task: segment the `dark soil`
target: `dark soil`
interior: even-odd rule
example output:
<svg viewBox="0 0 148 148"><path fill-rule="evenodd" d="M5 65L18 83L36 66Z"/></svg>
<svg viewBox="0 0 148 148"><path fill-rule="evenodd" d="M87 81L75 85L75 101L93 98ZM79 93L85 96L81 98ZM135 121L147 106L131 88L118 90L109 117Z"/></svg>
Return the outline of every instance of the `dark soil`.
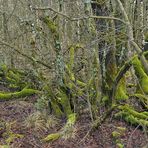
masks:
<svg viewBox="0 0 148 148"><path fill-rule="evenodd" d="M90 128L89 126L90 121L89 116L85 114L81 116L78 120L76 124L76 130L75 137L67 140L61 139L58 140L51 143L45 143L41 142L41 139L45 137L49 134L54 132L58 130L60 128L57 126L48 130L35 130L32 128L28 128L24 126L24 122L27 117L31 114L35 112L34 103L36 99L35 95L30 97L31 98L27 98L24 100L19 100L15 101L15 100L7 102L0 102L0 120L3 120L8 123L13 122L12 126L11 128L14 133L21 134L23 135L23 138L17 138L10 143L12 144L10 144L12 148L116 148L115 140L114 140L111 133L117 129L116 127L125 127L126 129L125 133L122 135L120 139L125 148L147 148L146 143L147 145L147 140L148 140L144 131L142 128L137 128L122 121L109 118L97 129L86 136L86 135ZM0 137L0 145L6 144L5 138L4 137Z"/></svg>

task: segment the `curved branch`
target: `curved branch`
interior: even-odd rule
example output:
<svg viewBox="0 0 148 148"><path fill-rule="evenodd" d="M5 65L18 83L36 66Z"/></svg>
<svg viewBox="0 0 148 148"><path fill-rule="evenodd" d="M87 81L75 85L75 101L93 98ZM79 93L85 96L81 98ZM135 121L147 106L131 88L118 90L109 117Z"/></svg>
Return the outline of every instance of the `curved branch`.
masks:
<svg viewBox="0 0 148 148"><path fill-rule="evenodd" d="M65 14L58 11L50 7L35 7L37 8L34 7L31 9L36 10L44 10L42 11L48 10L52 11L70 20L70 17Z"/></svg>
<svg viewBox="0 0 148 148"><path fill-rule="evenodd" d="M123 76L129 69L132 65L132 61L136 56L140 56L138 55L136 55L134 56L121 67L114 80L114 81L111 91L111 100L112 102L115 96L115 94L117 87L117 86L119 82ZM148 55L148 51L144 52L143 51L142 56L144 56Z"/></svg>
<svg viewBox="0 0 148 148"><path fill-rule="evenodd" d="M133 58L131 59L123 65L116 76L116 77L113 84L111 91L111 103L114 99L116 90L117 90L117 86L119 82L123 76L129 69L132 65L131 62Z"/></svg>

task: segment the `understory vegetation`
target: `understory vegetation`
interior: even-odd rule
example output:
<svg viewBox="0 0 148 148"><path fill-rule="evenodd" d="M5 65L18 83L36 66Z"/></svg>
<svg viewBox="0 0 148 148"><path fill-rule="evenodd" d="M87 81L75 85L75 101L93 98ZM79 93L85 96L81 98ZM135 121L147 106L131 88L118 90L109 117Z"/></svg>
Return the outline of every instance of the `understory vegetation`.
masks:
<svg viewBox="0 0 148 148"><path fill-rule="evenodd" d="M144 132L145 139L145 143L142 144L143 148L147 148L148 128L148 33L148 0L137 0L85 0L65 1L61 0L53 1L55 0L20 1L16 0L15 2L6 0L0 0L2 8L0 11L0 26L1 30L0 45L0 104L14 101L18 102L23 101L25 102L30 101L33 105L34 111L25 117L22 123L23 127L37 131L43 131L47 132L38 139L42 143L50 143L62 139L67 140L75 137L80 129L76 125L81 119L85 120L89 120L88 125L89 129L81 140L85 139L104 124L112 121L123 122L127 125ZM0 116L0 147L16 147L12 145L15 140L23 138L23 134L15 132L13 128L17 121L10 122ZM122 138L128 129L125 127L120 126L115 128L111 133L113 145L109 147L117 147L121 148L129 146L129 143L123 143ZM85 115L87 119L82 119Z"/></svg>

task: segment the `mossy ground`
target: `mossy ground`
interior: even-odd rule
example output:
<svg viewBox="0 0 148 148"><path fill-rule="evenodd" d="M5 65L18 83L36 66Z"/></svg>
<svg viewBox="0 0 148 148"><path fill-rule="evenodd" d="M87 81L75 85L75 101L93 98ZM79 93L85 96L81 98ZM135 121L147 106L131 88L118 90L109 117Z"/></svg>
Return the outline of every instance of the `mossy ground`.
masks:
<svg viewBox="0 0 148 148"><path fill-rule="evenodd" d="M118 116L118 120L113 117L115 116L110 116L94 131L92 131L88 136L87 133L91 127L92 123L90 119L89 110L83 111L76 120L76 116L72 111L69 104L65 104L68 96L64 93L63 89L59 89L62 91L58 91L57 97L61 98L61 103L63 107L63 113L68 113L60 121L60 122L51 128L47 124L48 122L42 118L37 119L38 121L34 122L33 126L27 126L23 123L32 124L32 119L27 117L34 117L31 115L36 113L35 105L34 105L37 100L37 94L41 92L34 89L29 89L26 87L19 91L9 92L9 90L1 89L0 97L1 101L0 108L0 118L5 121L8 125L12 123L10 135L7 134L7 137L3 136L3 134L0 135L0 146L7 144L8 139L10 141L9 144L12 148L15 147L22 147L26 148L37 147L66 147L70 148L72 147L76 148L83 147L108 147L123 146L128 146L134 147L138 145L138 147L145 146L147 142L145 134L143 133L143 129L135 129L134 125L148 126L147 116L147 112L142 112L140 113L129 106L123 105L117 105L118 109L114 111L119 111L120 116ZM145 85L147 77L138 59L134 59L133 63L136 73L144 92L146 93L147 84ZM122 100L125 101L130 101L126 93L126 87L124 79L121 79L118 85L116 94L117 104ZM126 132L118 137L116 143L112 134L117 130L116 127L127 128ZM132 132L137 133L138 137L132 136ZM19 134L24 136L12 137L12 135L19 135ZM15 83L19 79L15 78L16 81L10 83ZM21 101L24 96L26 101ZM70 71L72 71L72 67L68 67ZM12 77L14 77L13 73L10 73ZM67 136L70 139L65 140ZM56 141L50 143L48 141ZM7 91L9 93L3 93ZM141 139L138 138L140 135ZM136 139L131 139L134 137ZM21 100L18 99L21 98ZM2 102L7 101L8 102ZM103 109L102 112L103 115ZM137 139L137 141L134 140Z"/></svg>
<svg viewBox="0 0 148 148"><path fill-rule="evenodd" d="M54 142L50 143L46 142L41 142L43 141L39 140L45 138L48 134L55 133L60 130L62 126L63 128L67 120L60 120L56 126L53 125L52 128L47 129L43 128L39 128L36 129L32 127L29 127L25 126L24 121L26 121L29 116L36 112L34 104L36 101L37 97L36 95L25 98L25 100L13 100L5 102L1 102L0 105L0 118L4 120L8 123L13 123L11 128L14 133L23 135L23 137L14 139L10 144L12 148L21 148L19 147L28 148L32 148L32 147L36 148L40 147L55 148L64 147L69 148L74 147L72 148L89 147L94 148L103 147L107 148L114 147L116 145L112 136L112 132L118 130L117 127L121 127L126 128L126 130L122 135L120 139L122 144L126 147L127 145L130 147L142 147L146 145L146 138L144 132L140 129L136 129L135 131L135 127L122 121L122 119L116 120L111 117L111 116L97 129L90 134L85 138L84 138L90 128L90 124L91 122L88 111L83 112L77 119L75 126L76 130L75 131L75 135L74 137L67 140L61 139L61 138ZM0 145L5 144L5 138L1 137L0 138ZM41 119L40 122L37 122L37 126L40 127L39 125L42 124ZM3 87L2 91L6 91L4 87ZM133 131L135 133L132 135Z"/></svg>

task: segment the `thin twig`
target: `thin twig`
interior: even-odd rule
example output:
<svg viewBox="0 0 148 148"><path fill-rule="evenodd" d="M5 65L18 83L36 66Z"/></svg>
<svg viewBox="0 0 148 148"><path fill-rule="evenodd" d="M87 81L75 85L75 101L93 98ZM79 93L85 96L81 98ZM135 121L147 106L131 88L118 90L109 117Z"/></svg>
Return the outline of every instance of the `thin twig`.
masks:
<svg viewBox="0 0 148 148"><path fill-rule="evenodd" d="M98 16L93 15L89 16L85 17L86 16L79 18L74 18L70 20L74 21L86 19L92 18L95 19L103 19L116 20L121 22L125 24L127 23L123 20L119 18L108 16Z"/></svg>
<svg viewBox="0 0 148 148"><path fill-rule="evenodd" d="M49 10L54 12L62 16L67 18L69 21L71 18L65 14L62 13L50 7L35 7L37 8L34 7L31 9L36 10L44 10L42 11L47 10Z"/></svg>

